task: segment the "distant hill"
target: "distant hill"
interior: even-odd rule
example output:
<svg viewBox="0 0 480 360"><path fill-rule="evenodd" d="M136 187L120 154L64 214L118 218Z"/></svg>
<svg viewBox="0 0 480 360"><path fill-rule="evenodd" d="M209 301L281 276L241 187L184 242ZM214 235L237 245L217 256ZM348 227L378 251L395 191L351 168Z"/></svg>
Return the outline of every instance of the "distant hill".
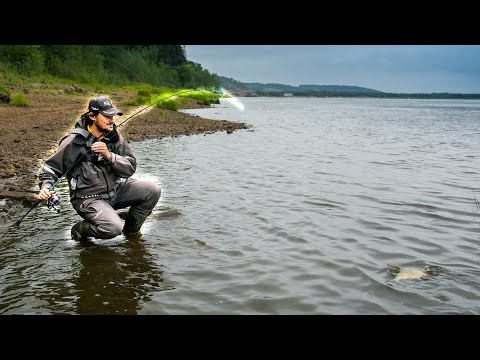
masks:
<svg viewBox="0 0 480 360"><path fill-rule="evenodd" d="M298 92L298 87L284 84L272 83L244 83L245 86L252 91L257 93L260 92Z"/></svg>
<svg viewBox="0 0 480 360"><path fill-rule="evenodd" d="M301 85L297 86L275 83L244 83L231 78L220 76L221 86L235 96L254 96L258 95L267 96L282 96L286 93L299 96L322 96L339 93L356 95L365 94L380 94L383 92L376 90L357 86L335 85Z"/></svg>
<svg viewBox="0 0 480 360"><path fill-rule="evenodd" d="M275 91L295 93L316 92L314 91L329 92L338 92L367 93L380 93L382 92L377 90L361 87L356 86L336 85L304 85L294 86L282 84L272 83L243 83L246 87L255 92L270 92Z"/></svg>
<svg viewBox="0 0 480 360"><path fill-rule="evenodd" d="M298 87L299 91L318 91L341 92L364 93L383 93L380 91L368 88L360 87L356 86L338 85L299 85Z"/></svg>
<svg viewBox="0 0 480 360"><path fill-rule="evenodd" d="M227 78L220 75L221 86L228 91L234 96L268 96L279 97L288 96L311 97L364 97L387 98L432 99L480 99L480 94L439 93L391 93L383 92L373 89L355 86L337 85L304 85L294 86L276 83L243 83L232 78Z"/></svg>

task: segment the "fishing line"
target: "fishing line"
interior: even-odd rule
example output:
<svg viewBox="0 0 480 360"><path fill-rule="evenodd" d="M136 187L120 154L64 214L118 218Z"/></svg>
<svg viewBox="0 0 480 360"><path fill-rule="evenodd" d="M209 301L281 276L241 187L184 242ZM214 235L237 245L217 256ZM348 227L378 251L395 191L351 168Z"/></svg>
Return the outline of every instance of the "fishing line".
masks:
<svg viewBox="0 0 480 360"><path fill-rule="evenodd" d="M205 90L198 90L190 89L188 90L184 90L170 95L153 102L145 107L141 109L126 119L116 126L117 129L124 124L129 120L141 112L154 105L169 98L183 93L197 91L207 91ZM86 152L80 157L77 160L53 185L49 189L49 191L53 191L53 190L67 174L71 170L91 151L90 147L87 152ZM14 223L18 227L25 217L39 204L44 200L37 200L32 206L19 220ZM53 197L52 195L47 201L47 204L49 209L53 207L59 203L59 198L53 199L49 202L48 200ZM103 137L109 139L113 139L119 132L115 132L111 138L108 138L108 135L116 129L114 128Z"/></svg>

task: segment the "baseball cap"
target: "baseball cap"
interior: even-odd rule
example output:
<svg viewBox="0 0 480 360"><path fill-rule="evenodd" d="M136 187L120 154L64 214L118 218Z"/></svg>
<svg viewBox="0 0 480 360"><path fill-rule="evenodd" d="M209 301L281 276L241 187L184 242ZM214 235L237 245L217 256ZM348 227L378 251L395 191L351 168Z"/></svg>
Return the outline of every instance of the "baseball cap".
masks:
<svg viewBox="0 0 480 360"><path fill-rule="evenodd" d="M99 112L106 116L110 117L115 115L119 115L119 116L123 115L123 112L113 107L112 103L108 97L104 96L100 96L98 97L92 98L89 102L88 110L91 112Z"/></svg>

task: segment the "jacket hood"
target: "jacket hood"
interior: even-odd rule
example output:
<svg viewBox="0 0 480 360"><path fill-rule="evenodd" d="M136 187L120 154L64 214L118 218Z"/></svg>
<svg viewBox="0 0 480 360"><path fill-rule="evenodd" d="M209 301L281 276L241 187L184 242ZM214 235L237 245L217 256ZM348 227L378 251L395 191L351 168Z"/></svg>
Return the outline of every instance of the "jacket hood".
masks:
<svg viewBox="0 0 480 360"><path fill-rule="evenodd" d="M77 119L75 123L75 128L78 128L87 129L86 120L85 118L81 117L82 118Z"/></svg>

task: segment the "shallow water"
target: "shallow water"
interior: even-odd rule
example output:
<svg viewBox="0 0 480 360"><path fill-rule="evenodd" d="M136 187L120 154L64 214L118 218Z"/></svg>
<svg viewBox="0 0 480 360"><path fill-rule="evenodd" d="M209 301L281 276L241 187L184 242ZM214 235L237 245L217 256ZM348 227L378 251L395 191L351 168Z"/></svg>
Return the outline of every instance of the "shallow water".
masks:
<svg viewBox="0 0 480 360"><path fill-rule="evenodd" d="M41 206L30 213L19 228L3 226L0 249L0 314L480 314L479 258L480 224L480 188L478 184L479 167L480 102L456 100L269 98L239 98L236 103L226 99L212 108L186 111L206 117L244 122L253 126L247 130L136 142L131 144L139 163L136 177L153 179L162 187L162 199L142 230L144 235L140 241L127 241L123 236L86 245L68 239L71 225L80 219L68 203L65 183L56 188L64 201L58 214ZM388 263L412 268L439 267L439 273L422 279L394 281L387 268Z"/></svg>

